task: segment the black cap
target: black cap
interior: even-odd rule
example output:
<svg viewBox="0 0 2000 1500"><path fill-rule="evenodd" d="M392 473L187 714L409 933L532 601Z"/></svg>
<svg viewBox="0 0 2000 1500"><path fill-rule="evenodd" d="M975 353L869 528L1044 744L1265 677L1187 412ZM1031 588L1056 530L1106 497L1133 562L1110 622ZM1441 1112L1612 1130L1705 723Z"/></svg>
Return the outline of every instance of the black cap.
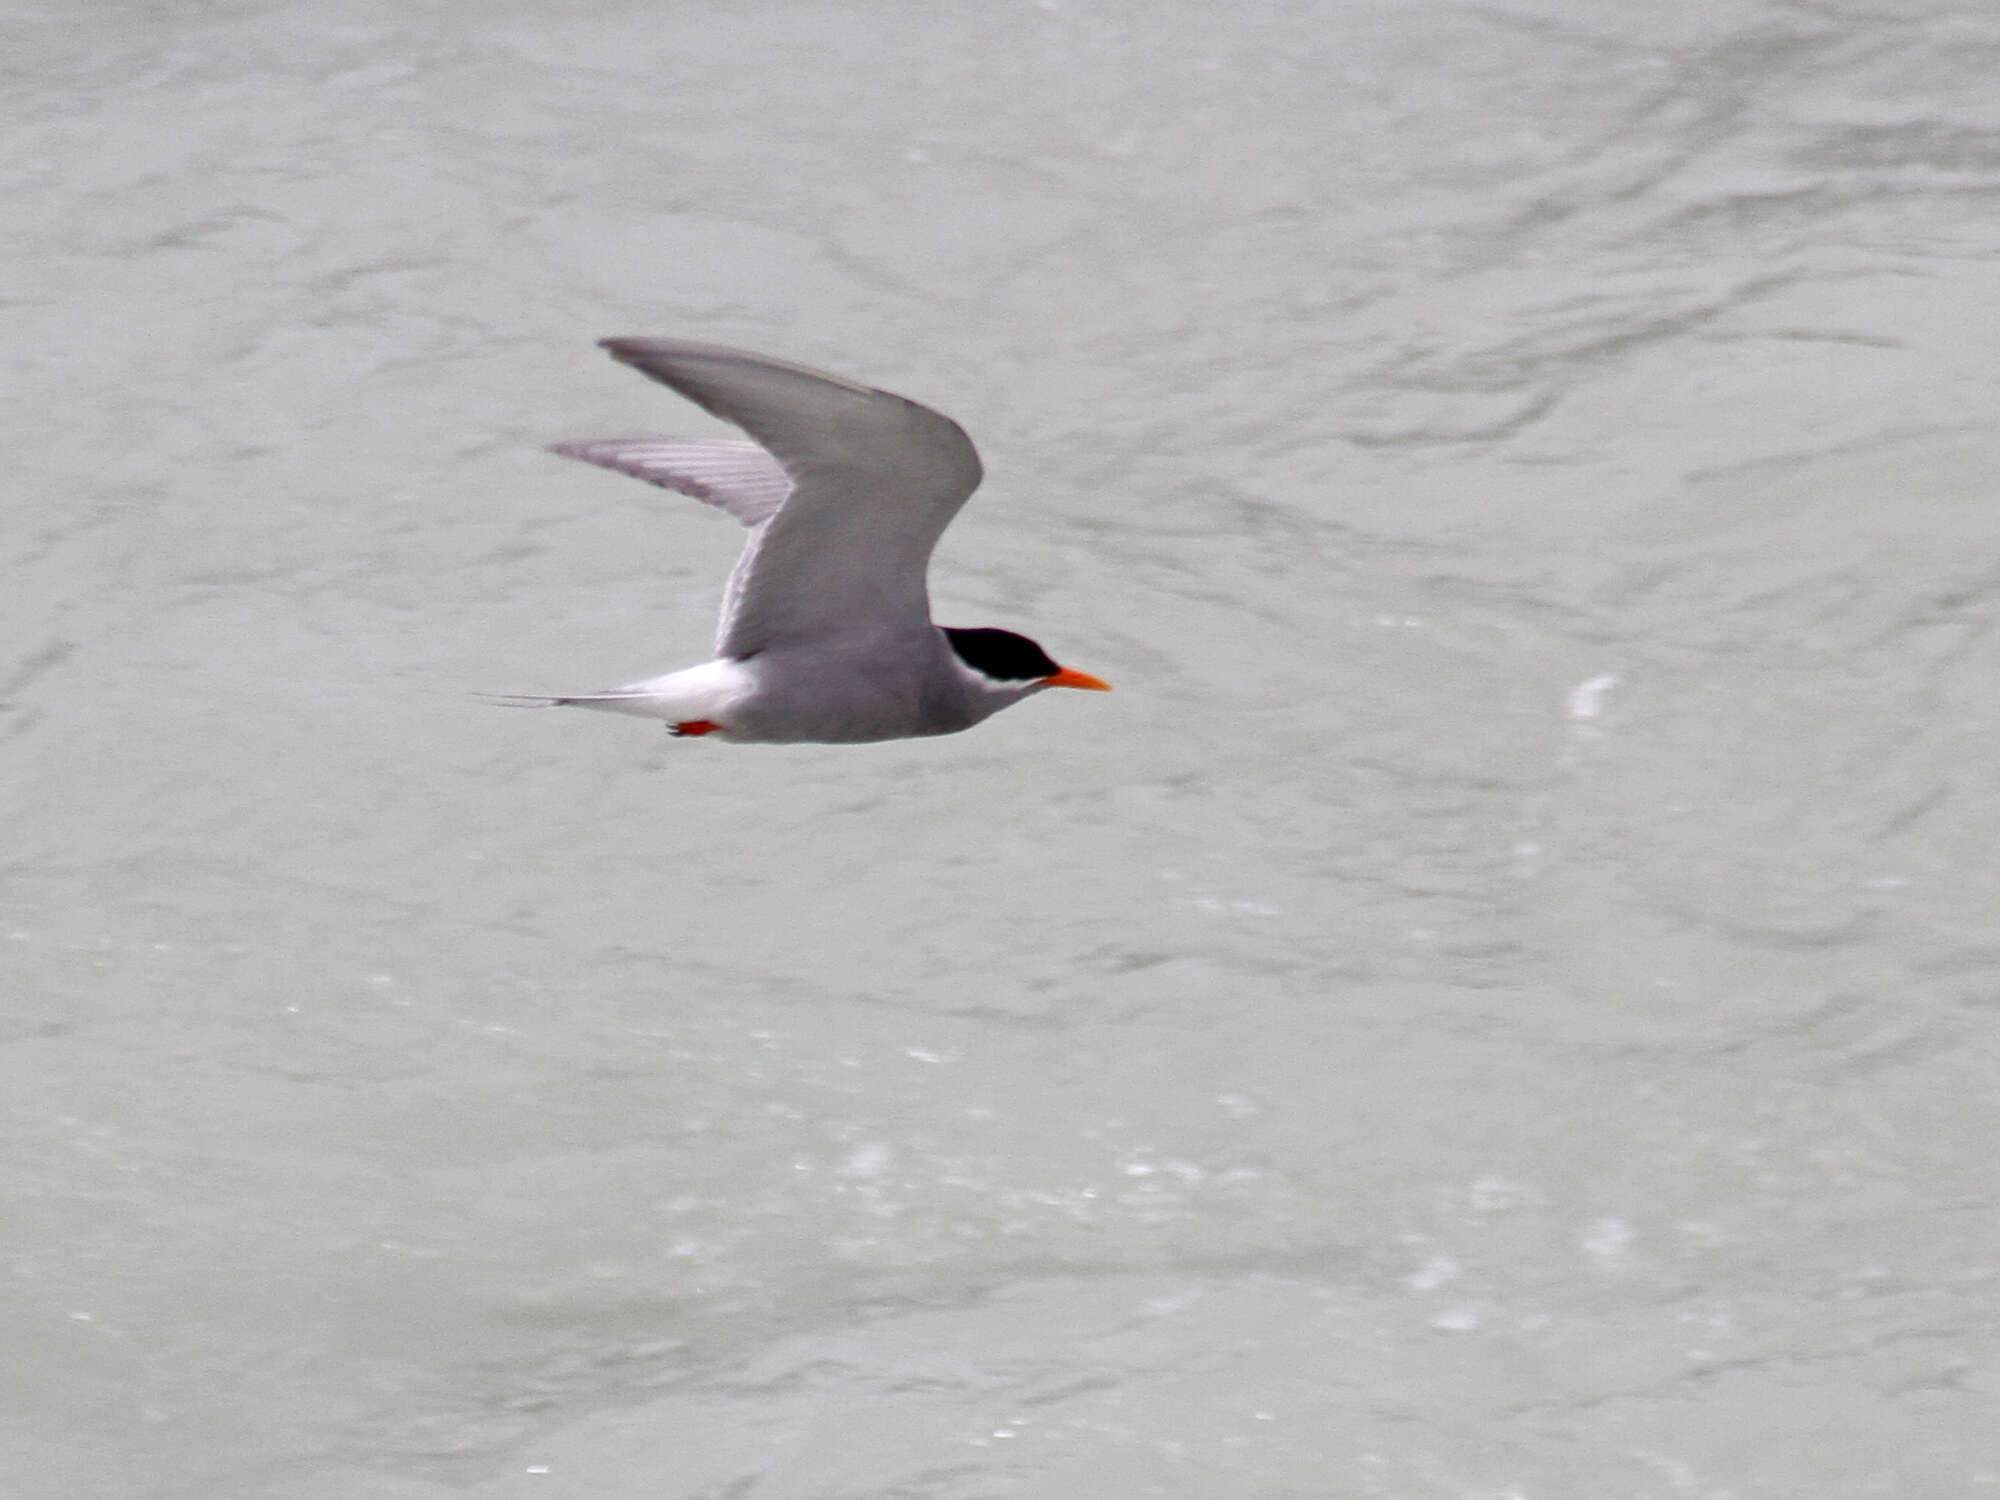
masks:
<svg viewBox="0 0 2000 1500"><path fill-rule="evenodd" d="M1025 682L1041 680L1058 673L1061 669L1035 641L1016 633L996 628L961 629L942 627L952 649L962 662L990 679L1002 682Z"/></svg>

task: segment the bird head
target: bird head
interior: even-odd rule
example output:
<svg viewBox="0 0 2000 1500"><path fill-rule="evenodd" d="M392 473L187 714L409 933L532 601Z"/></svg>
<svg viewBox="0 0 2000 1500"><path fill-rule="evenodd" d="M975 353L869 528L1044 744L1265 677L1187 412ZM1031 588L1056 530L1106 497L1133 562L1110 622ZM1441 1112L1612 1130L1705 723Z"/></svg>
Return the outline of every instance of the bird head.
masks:
<svg viewBox="0 0 2000 1500"><path fill-rule="evenodd" d="M956 658L985 688L1012 698L1053 686L1098 691L1111 691L1109 684L1090 674L1060 666L1033 639L998 628L941 628Z"/></svg>

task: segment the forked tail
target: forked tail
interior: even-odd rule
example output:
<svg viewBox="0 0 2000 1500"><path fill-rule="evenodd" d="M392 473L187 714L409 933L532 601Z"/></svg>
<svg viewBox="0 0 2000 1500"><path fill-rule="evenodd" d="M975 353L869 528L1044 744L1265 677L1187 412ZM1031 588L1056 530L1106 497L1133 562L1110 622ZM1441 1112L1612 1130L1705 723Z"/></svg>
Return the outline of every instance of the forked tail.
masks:
<svg viewBox="0 0 2000 1500"><path fill-rule="evenodd" d="M475 692L470 695L480 701L493 705L522 708L550 708L560 706L571 700L559 697Z"/></svg>
<svg viewBox="0 0 2000 1500"><path fill-rule="evenodd" d="M500 706L522 708L550 708L562 706L600 706L655 702L656 695L644 692L626 691L608 691L599 693L552 696L505 694L476 692L471 695L480 701Z"/></svg>

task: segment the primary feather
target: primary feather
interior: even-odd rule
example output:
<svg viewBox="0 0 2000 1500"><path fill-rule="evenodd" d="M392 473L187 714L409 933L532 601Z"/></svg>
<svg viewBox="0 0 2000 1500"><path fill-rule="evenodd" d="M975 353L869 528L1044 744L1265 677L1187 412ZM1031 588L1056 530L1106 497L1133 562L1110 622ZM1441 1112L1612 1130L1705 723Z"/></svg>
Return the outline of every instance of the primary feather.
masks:
<svg viewBox="0 0 2000 1500"><path fill-rule="evenodd" d="M723 656L741 658L788 644L821 643L856 634L922 629L930 623L925 575L935 543L980 482L982 471L974 446L956 422L905 398L822 372L732 349L681 340L609 339L602 344L611 354L745 431L791 487L772 513L755 527L732 582L716 647ZM747 462L723 491L747 498ZM716 482L664 464L660 470L714 488Z"/></svg>

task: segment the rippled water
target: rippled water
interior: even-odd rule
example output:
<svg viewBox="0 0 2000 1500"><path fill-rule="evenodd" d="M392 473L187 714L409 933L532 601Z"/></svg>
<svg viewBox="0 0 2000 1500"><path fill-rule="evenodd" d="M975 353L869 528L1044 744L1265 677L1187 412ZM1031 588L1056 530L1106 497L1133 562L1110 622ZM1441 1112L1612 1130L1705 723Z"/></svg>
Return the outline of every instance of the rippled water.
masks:
<svg viewBox="0 0 2000 1500"><path fill-rule="evenodd" d="M31 9L9 44L13 503L0 692L7 767L0 1348L4 1499L1056 1500L1074 1495L1535 1500L1983 1494L2000 1485L2000 1092L1999 505L2000 11L1969 6L1728 3L808 5L222 3ZM990 478L939 556L941 617L1024 629L1119 692L1042 697L961 738L860 749L674 743L638 722L486 710L462 689L578 689L699 660L738 532L696 505L544 456L546 440L710 426L590 347L605 333L708 337L828 366L940 405L980 441Z"/></svg>

